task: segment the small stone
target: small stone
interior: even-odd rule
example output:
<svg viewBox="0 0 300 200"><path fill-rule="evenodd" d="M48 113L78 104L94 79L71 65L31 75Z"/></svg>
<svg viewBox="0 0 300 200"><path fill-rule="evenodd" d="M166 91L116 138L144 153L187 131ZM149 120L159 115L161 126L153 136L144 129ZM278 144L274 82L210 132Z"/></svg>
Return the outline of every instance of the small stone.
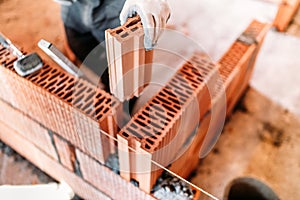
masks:
<svg viewBox="0 0 300 200"><path fill-rule="evenodd" d="M178 184L175 188L176 193L179 193L181 190L180 184L179 186Z"/></svg>
<svg viewBox="0 0 300 200"><path fill-rule="evenodd" d="M166 185L165 189L167 192L171 192L170 188L167 186Z"/></svg>

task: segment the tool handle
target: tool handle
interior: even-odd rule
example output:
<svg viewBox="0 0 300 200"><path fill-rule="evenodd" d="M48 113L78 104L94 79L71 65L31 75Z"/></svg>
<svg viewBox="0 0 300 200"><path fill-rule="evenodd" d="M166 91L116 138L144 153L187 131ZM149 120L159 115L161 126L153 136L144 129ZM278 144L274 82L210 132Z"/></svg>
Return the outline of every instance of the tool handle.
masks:
<svg viewBox="0 0 300 200"><path fill-rule="evenodd" d="M10 46L6 38L0 33L0 44L6 48L10 48L8 47Z"/></svg>
<svg viewBox="0 0 300 200"><path fill-rule="evenodd" d="M56 2L62 5L66 6L70 6L75 2L78 0L53 0Z"/></svg>
<svg viewBox="0 0 300 200"><path fill-rule="evenodd" d="M59 65L65 70L69 73L77 77L78 77L81 75L78 67L74 65L71 61L62 54L54 45L47 41L42 39L42 40L39 41L38 46L49 56Z"/></svg>
<svg viewBox="0 0 300 200"><path fill-rule="evenodd" d="M54 45L49 42L45 40L41 39L38 44L39 47L50 57L60 66L65 70L76 77L78 77L86 80L93 84L98 86L100 78L91 70L89 68L82 65L80 69L75 65L61 52Z"/></svg>
<svg viewBox="0 0 300 200"><path fill-rule="evenodd" d="M1 45L2 45L6 48L10 50L11 52L19 58L20 58L24 57L23 53L13 44L12 43L9 39L2 35L4 34L0 33L0 41Z"/></svg>

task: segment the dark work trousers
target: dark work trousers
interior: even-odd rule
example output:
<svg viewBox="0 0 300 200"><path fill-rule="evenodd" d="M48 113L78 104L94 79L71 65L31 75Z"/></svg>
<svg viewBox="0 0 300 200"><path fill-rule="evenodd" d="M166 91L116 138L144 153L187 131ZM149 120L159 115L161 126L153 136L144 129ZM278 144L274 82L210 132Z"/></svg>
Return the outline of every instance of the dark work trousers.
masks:
<svg viewBox="0 0 300 200"><path fill-rule="evenodd" d="M109 91L109 82L105 46L103 41L105 40L105 30L109 28L114 28L120 25L119 16L124 4L125 0L79 0L69 6L61 6L61 13L69 46L73 52L74 52L78 59L98 75L101 76L102 83L105 85L107 91Z"/></svg>

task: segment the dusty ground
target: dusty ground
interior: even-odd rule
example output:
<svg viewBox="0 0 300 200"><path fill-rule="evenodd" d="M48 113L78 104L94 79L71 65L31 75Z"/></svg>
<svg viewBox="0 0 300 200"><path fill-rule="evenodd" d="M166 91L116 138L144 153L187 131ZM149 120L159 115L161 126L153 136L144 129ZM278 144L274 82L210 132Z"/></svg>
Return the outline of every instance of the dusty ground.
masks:
<svg viewBox="0 0 300 200"><path fill-rule="evenodd" d="M300 165L300 149L299 145L300 139L300 122L296 117L273 103L267 98L255 91L250 89L241 105L228 122L221 137L214 151L205 159L200 163L196 174L192 179L193 182L220 198L222 197L224 186L232 179L238 176L242 176L247 175L256 177L268 183L279 195L283 199L297 199L300 195L299 189ZM49 60L37 47L37 42L42 38L49 40L57 46L63 51L63 46L64 34L59 12L59 6L50 0L45 1L15 0L0 0L0 31L3 33L19 46L23 46L25 51L37 51L44 59ZM0 184L26 184L44 182L48 182L48 179L41 179L39 173L33 173L34 168L24 160L20 159L17 163L14 156L8 156L0 151ZM294 21L287 33L300 36L300 11L296 16Z"/></svg>
<svg viewBox="0 0 300 200"><path fill-rule="evenodd" d="M208 155L208 157L201 161L197 170L197 174L192 178L192 182L210 192L220 198L222 197L225 186L234 178L242 176L249 176L257 178L271 186L281 199L286 199L297 200L300 195L299 185L300 169L300 149L299 145L300 139L300 123L299 119L285 109L273 103L268 99L251 88L246 94L243 100L237 108L235 112L227 123L221 136L213 152Z"/></svg>
<svg viewBox="0 0 300 200"><path fill-rule="evenodd" d="M40 39L45 39L54 44L61 50L64 51L64 47L63 43L64 39L64 32L63 25L60 19L60 9L59 5L51 0L38 1L22 0L0 0L0 32L1 32L18 46L23 48L23 50L28 51L34 51L39 53L43 58L49 62L51 61L39 48L37 44Z"/></svg>
<svg viewBox="0 0 300 200"><path fill-rule="evenodd" d="M36 184L54 182L52 181L55 181L45 174L40 170L28 162L22 157L12 150L11 148L0 142L0 156L1 160L0 165L0 185L5 184L11 184L15 185L24 184Z"/></svg>

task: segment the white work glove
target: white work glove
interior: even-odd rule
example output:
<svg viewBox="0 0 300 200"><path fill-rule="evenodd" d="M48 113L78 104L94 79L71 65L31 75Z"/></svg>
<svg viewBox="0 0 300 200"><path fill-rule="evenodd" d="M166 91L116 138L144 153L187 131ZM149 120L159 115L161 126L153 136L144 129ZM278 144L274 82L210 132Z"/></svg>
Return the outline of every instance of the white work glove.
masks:
<svg viewBox="0 0 300 200"><path fill-rule="evenodd" d="M127 0L125 3L120 15L120 21L122 26L126 22L129 17L132 17L137 14L140 16L143 26L145 34L144 45L146 50L150 50L156 45L157 41L163 30L166 26L166 24L170 16L170 9L167 0Z"/></svg>
<svg viewBox="0 0 300 200"><path fill-rule="evenodd" d="M53 0L56 2L62 5L66 6L70 6L75 2L78 0Z"/></svg>

